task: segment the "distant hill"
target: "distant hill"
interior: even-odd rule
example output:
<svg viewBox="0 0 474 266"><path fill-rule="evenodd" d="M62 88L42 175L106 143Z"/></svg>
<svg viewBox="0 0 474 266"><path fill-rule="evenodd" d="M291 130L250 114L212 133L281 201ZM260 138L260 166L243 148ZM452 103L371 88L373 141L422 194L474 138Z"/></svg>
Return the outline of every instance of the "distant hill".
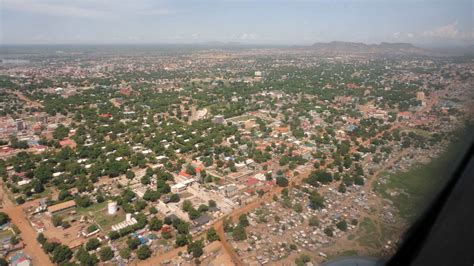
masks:
<svg viewBox="0 0 474 266"><path fill-rule="evenodd" d="M204 45L213 46L238 46L242 45L241 43L237 42L230 42L214 41L207 41L209 42L204 42L198 44Z"/></svg>
<svg viewBox="0 0 474 266"><path fill-rule="evenodd" d="M383 42L379 44L368 44L356 42L351 42L333 41L326 43L316 43L312 45L313 49L329 52L338 52L345 53L343 52L358 53L397 53L412 52L410 53L418 52L422 52L423 48L419 48L409 43L393 43Z"/></svg>

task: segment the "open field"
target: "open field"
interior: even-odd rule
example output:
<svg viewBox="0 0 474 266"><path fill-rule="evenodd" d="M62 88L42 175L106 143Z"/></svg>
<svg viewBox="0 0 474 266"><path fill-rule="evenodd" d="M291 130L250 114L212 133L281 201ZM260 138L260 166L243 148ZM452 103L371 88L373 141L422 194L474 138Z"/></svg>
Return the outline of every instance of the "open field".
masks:
<svg viewBox="0 0 474 266"><path fill-rule="evenodd" d="M377 248L381 247L382 244L380 240L381 237L379 229L375 221L369 218L365 217L360 223L358 233L357 231L357 236L358 236L356 240L363 246L365 246L371 248Z"/></svg>
<svg viewBox="0 0 474 266"><path fill-rule="evenodd" d="M93 219L98 226L105 232L110 231L112 226L121 222L125 220L125 214L123 210L119 210L113 215L109 215L107 211L107 202L100 202L102 203L94 204L86 208L77 208L77 212L82 215L86 215Z"/></svg>
<svg viewBox="0 0 474 266"><path fill-rule="evenodd" d="M438 157L427 164L420 164L412 168L406 172L400 172L390 175L387 183L376 185L375 190L383 196L393 202L394 206L399 210L401 216L409 220L414 219L428 202L433 199L436 193L446 181L454 167L453 163L459 150L461 143L456 142L450 144L446 150ZM392 195L390 192L397 192Z"/></svg>

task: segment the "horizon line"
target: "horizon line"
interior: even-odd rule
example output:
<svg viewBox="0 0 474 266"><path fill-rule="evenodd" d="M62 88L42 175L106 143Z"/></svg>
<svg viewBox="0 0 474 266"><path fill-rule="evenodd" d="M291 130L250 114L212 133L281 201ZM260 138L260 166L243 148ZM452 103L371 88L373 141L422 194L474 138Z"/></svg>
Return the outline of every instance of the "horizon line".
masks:
<svg viewBox="0 0 474 266"><path fill-rule="evenodd" d="M141 43L133 42L122 42L116 43L100 42L96 43L92 42L86 42L70 43L71 42L59 43L0 43L0 47L11 46L81 46L79 45L88 46L141 46L164 45L181 45L190 46L194 45L203 46L210 46L214 45L227 46L250 46L283 47L310 47L316 44L329 44L334 42L362 44L367 45L379 45L383 43L392 44L409 44L419 48L428 47L442 47L446 48L453 47L469 47L474 45L474 42L468 43L429 43L407 42L395 42L387 41L373 42L351 41L331 40L333 41L317 41L309 43L256 43L233 41L210 41L188 42L139 42Z"/></svg>

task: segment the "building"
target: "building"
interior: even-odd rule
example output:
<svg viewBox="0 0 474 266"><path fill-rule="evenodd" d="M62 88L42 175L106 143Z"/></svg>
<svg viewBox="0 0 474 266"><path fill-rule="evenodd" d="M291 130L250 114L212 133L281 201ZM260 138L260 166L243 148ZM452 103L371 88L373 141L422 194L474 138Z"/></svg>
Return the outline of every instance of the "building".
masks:
<svg viewBox="0 0 474 266"><path fill-rule="evenodd" d="M129 226L131 226L137 223L138 221L134 218L130 216L132 214L128 214L127 213L126 220L117 224L112 226L112 230L114 231L118 231Z"/></svg>
<svg viewBox="0 0 474 266"><path fill-rule="evenodd" d="M206 214L204 214L202 215L193 221L196 227L197 226L202 226L208 223L209 223L210 219L210 217Z"/></svg>
<svg viewBox="0 0 474 266"><path fill-rule="evenodd" d="M37 115L35 116L36 120L36 122L44 124L47 124L48 122L48 117L45 113L44 115Z"/></svg>
<svg viewBox="0 0 474 266"><path fill-rule="evenodd" d="M65 202L64 202L50 206L47 209L48 213L49 213L52 215L58 212L63 211L77 207L76 206L76 204L74 200L70 200Z"/></svg>
<svg viewBox="0 0 474 266"><path fill-rule="evenodd" d="M124 96L128 96L127 97L131 95L132 91L133 90L129 87L122 87L120 90L120 94Z"/></svg>
<svg viewBox="0 0 474 266"><path fill-rule="evenodd" d="M176 193L182 192L182 191L186 190L187 187L195 181L191 179L189 179L184 181L171 186L171 192Z"/></svg>
<svg viewBox="0 0 474 266"><path fill-rule="evenodd" d="M232 184L227 186L226 185L223 189L223 192L226 197L232 197L236 195L237 195L238 191L239 191L237 187L238 186L236 186Z"/></svg>
<svg viewBox="0 0 474 266"><path fill-rule="evenodd" d="M346 126L345 131L348 133L353 133L357 128L357 126L352 124L350 124Z"/></svg>
<svg viewBox="0 0 474 266"><path fill-rule="evenodd" d="M418 93L417 91L416 98L418 101L424 101L425 99L425 93L421 91L419 91Z"/></svg>
<svg viewBox="0 0 474 266"><path fill-rule="evenodd" d="M11 258L11 265L14 266L28 266L32 265L31 260L22 252L20 252L16 254Z"/></svg>
<svg viewBox="0 0 474 266"><path fill-rule="evenodd" d="M406 119L406 120L410 119L410 116L411 118L410 112L399 112L397 115L398 118Z"/></svg>
<svg viewBox="0 0 474 266"><path fill-rule="evenodd" d="M174 193L178 193L183 191L186 190L187 186L181 183L177 183L179 184L172 185L171 188L171 192Z"/></svg>
<svg viewBox="0 0 474 266"><path fill-rule="evenodd" d="M213 122L215 124L223 124L225 123L225 119L223 115L216 115L215 117L214 115Z"/></svg>
<svg viewBox="0 0 474 266"><path fill-rule="evenodd" d="M20 131L24 130L26 129L26 125L23 119L16 119L15 121L17 130Z"/></svg>
<svg viewBox="0 0 474 266"><path fill-rule="evenodd" d="M113 201L109 201L108 204L108 214L112 215L116 213L117 211L117 202Z"/></svg>
<svg viewBox="0 0 474 266"><path fill-rule="evenodd" d="M59 141L59 143L61 147L65 147L67 146L73 149L75 149L77 145L76 144L74 140L67 138L66 139Z"/></svg>

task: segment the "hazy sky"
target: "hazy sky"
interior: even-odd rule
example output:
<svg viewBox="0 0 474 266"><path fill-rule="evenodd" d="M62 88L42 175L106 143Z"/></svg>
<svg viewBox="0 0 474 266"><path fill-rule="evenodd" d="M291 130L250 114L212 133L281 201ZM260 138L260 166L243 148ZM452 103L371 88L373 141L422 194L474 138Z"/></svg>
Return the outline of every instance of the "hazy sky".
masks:
<svg viewBox="0 0 474 266"><path fill-rule="evenodd" d="M188 43L213 41L272 44L308 44L335 40L374 43L383 41L396 42L460 44L473 43L473 17L474 11L473 0L462 1L454 0L406 0L402 1L392 0L216 0L129 0L0 0L1 15L0 20L0 40L1 44L24 43L60 43L91 43Z"/></svg>

